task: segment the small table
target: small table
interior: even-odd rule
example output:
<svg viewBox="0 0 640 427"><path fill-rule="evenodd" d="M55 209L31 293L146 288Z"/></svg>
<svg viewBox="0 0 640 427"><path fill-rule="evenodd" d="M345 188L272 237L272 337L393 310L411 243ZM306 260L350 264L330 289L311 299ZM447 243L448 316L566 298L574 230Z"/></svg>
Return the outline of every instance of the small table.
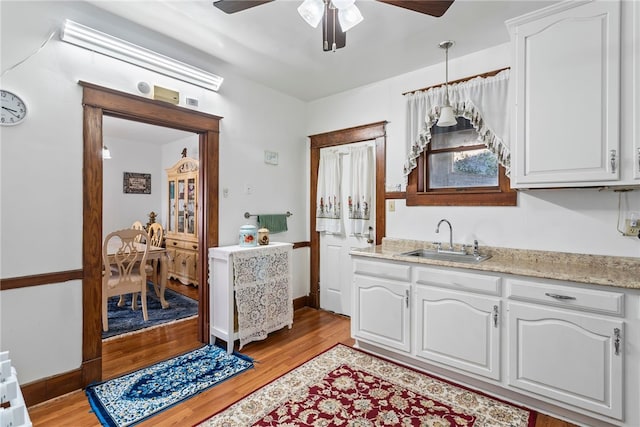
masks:
<svg viewBox="0 0 640 427"><path fill-rule="evenodd" d="M163 309L169 308L169 304L165 298L165 293L167 278L167 252L165 248L150 245L147 254L147 261L158 260L160 267L159 283L153 282L156 295L160 298L161 305ZM119 249L120 245L117 239L111 239L107 248L107 253L110 258ZM142 252L144 251L146 245L141 243L135 243L136 249Z"/></svg>

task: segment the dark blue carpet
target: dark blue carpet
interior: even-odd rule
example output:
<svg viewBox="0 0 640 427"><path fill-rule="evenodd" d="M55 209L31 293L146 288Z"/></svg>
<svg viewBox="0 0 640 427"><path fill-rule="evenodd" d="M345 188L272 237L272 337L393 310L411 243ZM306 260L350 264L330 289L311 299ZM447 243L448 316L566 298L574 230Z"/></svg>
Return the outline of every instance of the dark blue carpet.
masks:
<svg viewBox="0 0 640 427"><path fill-rule="evenodd" d="M198 309L198 302L194 300L169 289L165 289L165 299L171 305L166 309L161 308L160 300L156 295L151 282L149 282L147 293L147 308L149 320L145 322L142 315L140 295L138 295L138 310L132 310L131 305L132 299L131 294L125 295L125 304L121 307L116 306L120 297L116 296L109 298L108 308L109 330L106 332L102 331L102 339L170 322L175 320L197 315Z"/></svg>

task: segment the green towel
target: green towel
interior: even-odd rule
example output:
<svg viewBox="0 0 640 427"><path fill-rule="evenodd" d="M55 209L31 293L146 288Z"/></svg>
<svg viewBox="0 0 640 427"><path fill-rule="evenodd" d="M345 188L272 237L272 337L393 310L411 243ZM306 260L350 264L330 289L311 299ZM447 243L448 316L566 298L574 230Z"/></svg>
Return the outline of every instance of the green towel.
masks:
<svg viewBox="0 0 640 427"><path fill-rule="evenodd" d="M269 215L258 215L258 222L261 228L267 228L271 234L277 233L284 232L288 230L287 225L287 214L271 214Z"/></svg>

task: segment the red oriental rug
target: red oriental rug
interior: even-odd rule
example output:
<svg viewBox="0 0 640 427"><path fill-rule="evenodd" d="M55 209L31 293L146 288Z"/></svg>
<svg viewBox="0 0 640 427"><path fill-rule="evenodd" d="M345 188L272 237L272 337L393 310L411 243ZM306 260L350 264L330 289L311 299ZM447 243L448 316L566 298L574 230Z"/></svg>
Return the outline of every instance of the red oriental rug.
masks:
<svg viewBox="0 0 640 427"><path fill-rule="evenodd" d="M483 427L533 427L535 423L535 412L504 402L436 378L344 345L338 345L319 355L204 421L197 426L205 427L222 426L226 427L267 426L409 426L441 427L450 426Z"/></svg>

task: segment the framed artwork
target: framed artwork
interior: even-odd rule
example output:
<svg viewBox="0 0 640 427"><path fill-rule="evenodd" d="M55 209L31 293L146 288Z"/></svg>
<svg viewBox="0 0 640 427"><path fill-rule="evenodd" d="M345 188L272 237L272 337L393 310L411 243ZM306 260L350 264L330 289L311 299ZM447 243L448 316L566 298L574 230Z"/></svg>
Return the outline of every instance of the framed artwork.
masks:
<svg viewBox="0 0 640 427"><path fill-rule="evenodd" d="M124 172L123 185L123 192L133 194L151 194L151 174L140 173Z"/></svg>

